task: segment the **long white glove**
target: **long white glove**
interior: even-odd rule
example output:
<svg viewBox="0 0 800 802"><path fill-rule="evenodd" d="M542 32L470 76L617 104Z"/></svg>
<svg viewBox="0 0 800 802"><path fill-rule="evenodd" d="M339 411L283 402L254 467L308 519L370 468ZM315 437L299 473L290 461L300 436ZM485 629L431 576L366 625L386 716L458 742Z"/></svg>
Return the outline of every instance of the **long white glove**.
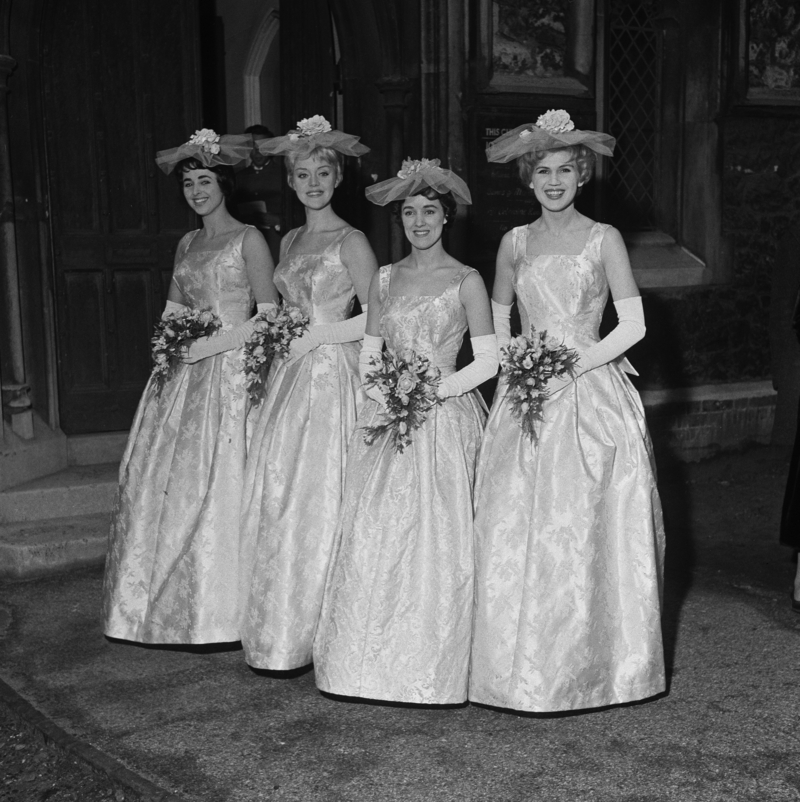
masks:
<svg viewBox="0 0 800 802"><path fill-rule="evenodd" d="M322 324L310 327L302 336L291 342L287 364L290 364L322 344L342 343L360 340L364 335L366 325L368 304L364 304L362 313L352 318L327 324Z"/></svg>
<svg viewBox="0 0 800 802"><path fill-rule="evenodd" d="M161 320L165 320L168 316L176 315L189 310L189 307L185 305L167 300L166 304L161 316Z"/></svg>
<svg viewBox="0 0 800 802"><path fill-rule="evenodd" d="M256 320L258 314L276 308L276 304L270 302L257 305L257 315L233 329L229 331L209 337L203 337L196 340L190 345L182 361L188 364L193 364L203 359L243 346L252 336L255 330Z"/></svg>
<svg viewBox="0 0 800 802"><path fill-rule="evenodd" d="M497 346L498 350L505 347L509 344L511 337L510 318L512 305L500 304L492 299L491 304L493 323L497 339Z"/></svg>
<svg viewBox="0 0 800 802"><path fill-rule="evenodd" d="M633 345L644 337L646 330L641 296L634 296L614 302L618 317L618 324L608 335L581 354L580 362L578 366L577 375L590 371L611 361L622 355Z"/></svg>
<svg viewBox="0 0 800 802"><path fill-rule="evenodd" d="M363 387L366 382L366 375L376 369L376 363L380 361L382 353L384 341L382 337L364 334L363 341L359 357L359 376ZM368 397L376 401L382 409L386 408L385 400L383 395L377 387L373 386L364 388Z"/></svg>
<svg viewBox="0 0 800 802"><path fill-rule="evenodd" d="M614 302L618 317L618 324L607 336L579 355L579 360L575 373L575 378L589 371L608 363L624 354L627 349L643 338L646 331L641 296L634 296ZM550 379L546 389L551 396L574 381L573 377L567 375Z"/></svg>
<svg viewBox="0 0 800 802"><path fill-rule="evenodd" d="M473 361L462 369L442 379L437 389L437 395L441 398L462 395L468 392L494 376L497 372L499 361L498 356L497 335L491 334L471 338L473 354Z"/></svg>

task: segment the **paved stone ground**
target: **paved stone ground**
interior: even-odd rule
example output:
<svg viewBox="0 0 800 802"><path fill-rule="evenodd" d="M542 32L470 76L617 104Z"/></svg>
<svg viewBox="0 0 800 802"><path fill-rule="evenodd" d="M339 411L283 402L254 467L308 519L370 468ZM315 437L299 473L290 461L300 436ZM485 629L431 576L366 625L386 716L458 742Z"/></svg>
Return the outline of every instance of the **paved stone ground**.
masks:
<svg viewBox="0 0 800 802"><path fill-rule="evenodd" d="M800 800L800 617L789 610L789 590L794 569L789 552L775 543L788 454L764 447L694 465L663 464L660 483L668 526L668 577L664 623L671 682L667 695L644 703L574 715L524 716L471 705L447 710L338 702L317 693L310 671L290 678L255 673L246 666L238 647L187 650L139 647L105 640L99 630L100 570L0 586L0 676L61 727L183 799L234 802L262 800L369 802L373 800L600 801L705 800Z"/></svg>
<svg viewBox="0 0 800 802"><path fill-rule="evenodd" d="M40 733L14 716L6 706L0 704L0 798L5 802L91 802L97 800L112 800L116 802L126 802L125 789L118 787L108 776L93 770L77 757L73 756L54 746L48 746Z"/></svg>

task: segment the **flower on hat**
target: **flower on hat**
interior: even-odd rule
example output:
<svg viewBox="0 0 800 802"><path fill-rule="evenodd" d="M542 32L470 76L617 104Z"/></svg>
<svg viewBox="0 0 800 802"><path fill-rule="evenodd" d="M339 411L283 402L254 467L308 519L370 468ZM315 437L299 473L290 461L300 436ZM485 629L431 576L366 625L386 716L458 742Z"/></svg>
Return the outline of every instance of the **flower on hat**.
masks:
<svg viewBox="0 0 800 802"><path fill-rule="evenodd" d="M424 159L416 160L407 159L402 162L401 170L397 172L397 177L404 179L408 178L414 174L424 170L440 168L440 159Z"/></svg>
<svg viewBox="0 0 800 802"><path fill-rule="evenodd" d="M195 132L190 138L188 144L196 145L206 152L216 155L220 153L220 146L219 144L220 136L211 129L203 128Z"/></svg>
<svg viewBox="0 0 800 802"><path fill-rule="evenodd" d="M309 118L304 118L297 122L297 131L293 132L300 136L309 137L318 134L330 132L332 129L330 123L321 115L315 115Z"/></svg>
<svg viewBox="0 0 800 802"><path fill-rule="evenodd" d="M537 119L536 126L551 133L563 133L571 131L575 128L574 124L570 118L569 113L562 109L557 110L553 109L543 114Z"/></svg>

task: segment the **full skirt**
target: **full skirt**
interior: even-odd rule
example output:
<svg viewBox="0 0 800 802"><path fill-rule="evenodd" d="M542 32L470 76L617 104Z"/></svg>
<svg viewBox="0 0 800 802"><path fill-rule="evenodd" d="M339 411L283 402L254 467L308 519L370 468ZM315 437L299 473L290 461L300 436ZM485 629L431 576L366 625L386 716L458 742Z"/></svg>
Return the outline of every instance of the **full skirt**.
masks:
<svg viewBox="0 0 800 802"><path fill-rule="evenodd" d="M476 605L470 696L474 702L532 712L546 712L590 708L645 698L665 690L660 614L663 571L664 529L650 441L639 396L619 367L612 364L589 372L545 403L538 441L533 445L512 416L502 383L487 426L479 464L476 491Z"/></svg>
<svg viewBox="0 0 800 802"><path fill-rule="evenodd" d="M327 584L323 611L314 649L316 680L320 690L339 695L412 703L440 704L459 703L466 700L472 615L474 567L472 513L474 472L485 415L474 393L450 399L430 412L425 424L412 434L412 443L401 453L395 453L386 434L367 446L362 428L381 421L377 403L369 400L350 445L347 479L335 554Z"/></svg>
<svg viewBox="0 0 800 802"><path fill-rule="evenodd" d="M252 431L245 482L242 524L243 604L242 642L248 664L260 669L289 670L311 663L312 649L343 491L347 443L355 427L357 408L361 395L358 376L358 343L321 345L291 364L276 360L269 375L267 395L262 405L252 411L250 427Z"/></svg>
<svg viewBox="0 0 800 802"><path fill-rule="evenodd" d="M104 629L107 636L147 643L198 644L239 640L238 574L239 570L239 523L241 490L244 474L247 402L239 350L179 367L160 392L152 378L142 396L120 467L119 484L112 520L104 585Z"/></svg>

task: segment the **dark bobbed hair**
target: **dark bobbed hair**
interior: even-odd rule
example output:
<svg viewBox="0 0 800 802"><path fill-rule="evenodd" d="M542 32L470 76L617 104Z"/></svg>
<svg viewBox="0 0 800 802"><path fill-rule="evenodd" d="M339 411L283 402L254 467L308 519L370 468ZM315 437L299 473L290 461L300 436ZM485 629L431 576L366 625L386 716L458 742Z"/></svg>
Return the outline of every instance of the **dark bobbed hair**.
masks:
<svg viewBox="0 0 800 802"><path fill-rule="evenodd" d="M208 170L216 175L218 184L223 195L226 200L231 198L235 190L235 176L234 169L228 165L218 165L206 166L198 159L194 157L189 157L178 162L173 173L179 185L182 189L184 174L192 170Z"/></svg>
<svg viewBox="0 0 800 802"><path fill-rule="evenodd" d="M568 153L571 159L574 159L577 165L580 180L584 183L588 182L592 177L596 161L596 153L584 145L580 144L558 148L529 151L516 159L520 178L525 187L530 187L536 166L550 153L563 151Z"/></svg>
<svg viewBox="0 0 800 802"><path fill-rule="evenodd" d="M284 160L287 176L291 177L296 164L299 160L314 159L326 163L336 171L339 181L343 176L343 155L331 147L317 146L307 153L303 154L296 152L287 152Z"/></svg>
<svg viewBox="0 0 800 802"><path fill-rule="evenodd" d="M419 189L408 197L423 196L429 200L439 200L442 206L445 214L445 219L444 228L447 229L452 225L455 219L458 205L451 192L441 193L430 187L424 186ZM391 202L391 213L394 219L401 222L402 207L407 197Z"/></svg>

